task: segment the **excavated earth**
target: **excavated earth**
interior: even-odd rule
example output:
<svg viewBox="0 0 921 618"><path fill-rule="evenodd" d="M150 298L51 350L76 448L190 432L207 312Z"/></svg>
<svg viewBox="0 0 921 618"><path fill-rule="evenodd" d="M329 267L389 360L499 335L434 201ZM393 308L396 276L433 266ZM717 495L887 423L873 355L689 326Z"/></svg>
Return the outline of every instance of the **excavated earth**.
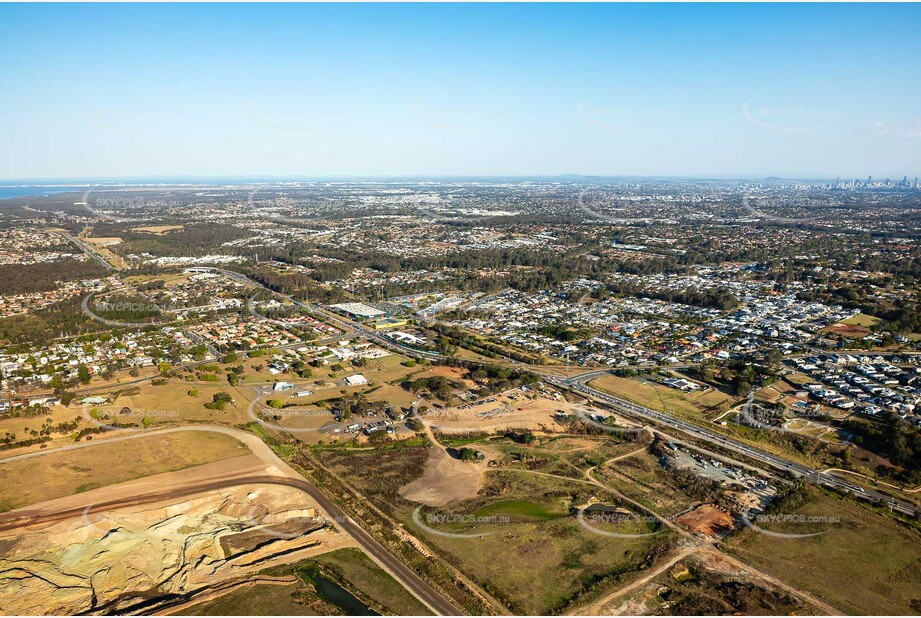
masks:
<svg viewBox="0 0 921 618"><path fill-rule="evenodd" d="M243 577L263 569L352 544L351 539L335 529L305 494L293 487L251 484L238 486L171 501L100 511L88 509L79 516L53 523L20 527L0 533L0 613L12 615L149 612L168 601L187 598L220 582Z"/></svg>

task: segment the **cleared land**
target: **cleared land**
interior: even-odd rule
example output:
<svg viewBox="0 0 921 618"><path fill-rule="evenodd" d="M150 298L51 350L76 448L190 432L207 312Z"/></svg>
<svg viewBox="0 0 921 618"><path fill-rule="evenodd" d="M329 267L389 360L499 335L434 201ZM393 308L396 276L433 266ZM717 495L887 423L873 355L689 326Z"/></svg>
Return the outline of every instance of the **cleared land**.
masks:
<svg viewBox="0 0 921 618"><path fill-rule="evenodd" d="M465 462L454 458L439 446L432 446L425 466L425 471L421 477L400 489L400 494L408 500L432 506L441 506L456 500L475 497L483 484L483 475L486 470L486 462Z"/></svg>
<svg viewBox="0 0 921 618"><path fill-rule="evenodd" d="M60 497L151 475L183 469L219 460L251 454L249 449L235 439L221 434L201 432L181 432L107 444L101 442L92 448L79 449L0 464L0 511L6 511Z"/></svg>
<svg viewBox="0 0 921 618"><path fill-rule="evenodd" d="M155 235L163 235L172 231L185 229L183 225L163 225L159 226L150 226L130 228L130 231L154 234Z"/></svg>
<svg viewBox="0 0 921 618"><path fill-rule="evenodd" d="M0 603L11 614L126 614L142 600L169 600L171 594L194 591L207 597L214 589L262 569L271 568L353 544L351 539L316 518L317 506L298 488L253 482L253 477L241 479L239 484L187 485L185 473L173 472L146 478L159 480L159 491L135 502L139 495L125 488L142 484L145 478L43 503L40 519L31 524L8 529L0 537L4 553L0 558ZM105 503L118 493L124 498L124 506L61 510L79 498L90 505ZM193 477L200 470L250 458L242 457L193 468ZM194 493L170 490L184 485Z"/></svg>
<svg viewBox="0 0 921 618"><path fill-rule="evenodd" d="M108 248L109 247L123 243L123 239L119 237L89 237L81 234L80 239L88 244L92 245L94 251L106 261L117 269L121 270L127 268L127 263L118 255Z"/></svg>
<svg viewBox="0 0 921 618"><path fill-rule="evenodd" d="M880 318L861 313L841 321L842 324L857 325L867 327L871 327L881 322Z"/></svg>
<svg viewBox="0 0 921 618"><path fill-rule="evenodd" d="M567 611L590 596L629 579L652 564L670 548L671 536L667 533L638 538L616 538L591 532L582 526L574 515L573 509L599 495L598 487L520 473L499 471L489 473L486 487L477 498L453 503L435 511L425 510L422 522L448 522L426 524L440 531L475 536L462 538L451 538L418 530L418 534L489 592L501 600L514 612L528 615L557 613ZM616 531L629 534L650 532L646 524L627 523ZM407 509L401 517L406 525L416 529ZM605 498L605 504L615 504L615 500Z"/></svg>
<svg viewBox="0 0 921 618"><path fill-rule="evenodd" d="M789 514L828 518L828 524L807 523L761 526L775 532L795 533L824 532L820 535L806 538L779 538L744 528L723 543L728 550L768 573L819 596L848 614L905 615L921 612L921 533L916 524L901 523L886 515L848 499L809 487L807 491L807 499L785 513Z"/></svg>
<svg viewBox="0 0 921 618"><path fill-rule="evenodd" d="M660 464L658 456L648 452L641 452L597 468L593 473L594 477L627 496L663 515L677 515L701 501L710 497L696 492L691 488L685 487L681 480Z"/></svg>
<svg viewBox="0 0 921 618"><path fill-rule="evenodd" d="M815 609L787 593L772 586L756 575L739 570L735 565L728 564L713 553L700 553L679 561L664 572L638 587L614 598L597 613L604 615L803 615L816 613Z"/></svg>
<svg viewBox="0 0 921 618"><path fill-rule="evenodd" d="M842 322L840 323L833 324L823 329L823 332L831 333L851 338L861 338L871 333L870 328L856 324L847 324Z"/></svg>
<svg viewBox="0 0 921 618"><path fill-rule="evenodd" d="M449 407L442 409L430 409L423 416L436 430L447 433L462 433L474 431L494 432L513 427L537 430L562 431L566 427L553 418L553 414L559 411L574 415L576 408L583 407L561 400L553 400L531 393L525 394L519 388L511 390L462 405Z"/></svg>
<svg viewBox="0 0 921 618"><path fill-rule="evenodd" d="M223 424L244 424L250 421L246 414L247 405L253 396L252 389L233 387L226 383L185 382L178 378L172 378L166 384L156 385L146 382L133 385L118 385L112 384L112 388L94 388L94 392L81 394L67 407L55 406L45 413L28 417L6 417L0 425L0 433L12 433L15 441L24 440L41 432L50 438L46 443L45 449L65 446L74 442L74 434L83 430L98 428L97 424L116 424L126 427L142 428L145 417L151 426L165 427L182 423ZM213 395L222 391L230 394L235 401L223 410L209 410L203 405L212 400ZM39 444L26 447L0 449L0 458L40 450ZM94 406L81 406L82 397L100 395L110 398L107 403ZM145 368L141 374L155 375L156 369ZM94 424L90 419L93 414L100 423ZM194 389L198 394L194 397L187 394ZM102 435L96 435L93 439L100 439Z"/></svg>
<svg viewBox="0 0 921 618"><path fill-rule="evenodd" d="M246 414L247 406L254 396L251 389L230 386L226 381L212 382L187 382L177 378L171 378L166 384L156 385L148 383L140 384L137 388L125 391L110 403L98 406L114 420L119 422L118 411L125 406L138 412L129 418L129 422L139 422L141 414L149 417L154 425L163 424L173 424L180 421L210 424L237 423L244 423L249 420ZM212 400L213 396L220 392L226 392L233 397L234 403L226 406L224 410L209 410L203 405ZM193 397L189 392L198 393Z"/></svg>

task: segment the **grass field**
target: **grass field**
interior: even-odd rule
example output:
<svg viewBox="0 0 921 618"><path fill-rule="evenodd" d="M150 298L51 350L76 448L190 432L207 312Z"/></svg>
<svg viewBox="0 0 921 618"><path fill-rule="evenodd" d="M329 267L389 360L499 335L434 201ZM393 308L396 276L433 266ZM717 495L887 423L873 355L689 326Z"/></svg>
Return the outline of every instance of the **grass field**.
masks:
<svg viewBox="0 0 921 618"><path fill-rule="evenodd" d="M430 611L401 585L357 548L348 548L321 554L303 563L270 569L263 574L281 578L297 575L297 582L275 584L259 583L232 591L219 599L200 603L185 612L190 615L243 615L258 616L342 615L345 611L323 597L301 574L304 569L318 569L324 578L335 583L374 611L384 615L431 615Z"/></svg>
<svg viewBox="0 0 921 618"><path fill-rule="evenodd" d="M368 400L372 402L380 401L389 403L394 410L405 409L411 408L412 403L418 399L418 397L407 391L399 387L388 384L384 384L367 394Z"/></svg>
<svg viewBox="0 0 921 618"><path fill-rule="evenodd" d="M210 383L202 382L187 382L178 378L171 378L166 384L155 386L149 383L139 384L137 394L119 396L113 403L99 406L114 418L113 411L125 407L148 414L153 424L174 424L178 421L209 423L239 423L248 421L246 414L247 405L254 395L250 389L230 386L225 380ZM227 392L234 398L234 404L227 405L224 410L209 410L203 406L218 392ZM198 393L197 398L187 394L193 389Z"/></svg>
<svg viewBox="0 0 921 618"><path fill-rule="evenodd" d="M445 537L420 530L415 531L466 574L518 614L541 615L561 613L585 600L586 596L612 587L631 578L665 552L672 542L669 533L640 538L617 538L594 533L581 526L571 509L593 497L612 498L597 488L555 479L502 471L490 473L487 485L478 497L445 506L437 511L443 519L422 517L431 527L453 533L482 535L464 538ZM406 512L404 522L415 529ZM642 532L631 528L618 531L629 533ZM472 520L455 515L473 515ZM488 516L490 520L477 519Z"/></svg>
<svg viewBox="0 0 921 618"><path fill-rule="evenodd" d="M615 538L596 534L582 527L572 509L594 497L616 505L616 500L598 488L581 482L535 476L524 471L488 471L485 485L476 497L448 503L440 508L427 507L419 514L431 529L462 534L496 532L488 536L468 538L448 538L420 529L413 521L412 514L419 504L404 499L398 489L422 476L428 458L427 447L389 449L314 449L313 454L380 508L385 510L445 559L518 614L544 614L561 612L633 578L666 551L674 539L669 533L640 538ZM553 455L552 463L564 457L578 459L604 446L594 439L579 437L546 441L539 449L500 440L483 445L505 461L503 447L541 457ZM628 533L647 532L648 523L630 522L614 526L643 526L642 530L625 529L609 530ZM640 447L617 444L615 449Z"/></svg>
<svg viewBox="0 0 921 618"><path fill-rule="evenodd" d="M793 372L789 372L783 377L787 382L795 387L801 386L813 382L812 378L808 376L801 373Z"/></svg>
<svg viewBox="0 0 921 618"><path fill-rule="evenodd" d="M337 608L333 605L322 600L315 591L302 581L289 584L265 584L261 583L234 590L216 600L202 603L187 609L184 613L197 616L259 616L338 615Z"/></svg>
<svg viewBox="0 0 921 618"><path fill-rule="evenodd" d="M725 547L746 561L785 581L814 593L848 614L904 615L921 613L921 531L853 501L815 488L807 488L808 500L791 510L794 515L828 517L826 524L795 524L762 526L772 531L793 533L827 530L822 535L806 538L780 538L758 533L745 527L724 542Z"/></svg>
<svg viewBox="0 0 921 618"><path fill-rule="evenodd" d="M705 392L687 393L669 387L611 375L607 375L591 381L590 386L645 406L665 412L699 415L710 407L730 401L732 397L712 388Z"/></svg>
<svg viewBox="0 0 921 618"><path fill-rule="evenodd" d="M502 500L485 506L475 511L474 516L479 517L505 517L515 520L548 520L562 517L568 514L557 504L541 504L528 500Z"/></svg>
<svg viewBox="0 0 921 618"><path fill-rule="evenodd" d="M184 432L109 443L100 443L91 447L56 453L0 464L0 512L48 500L155 474L183 469L222 459L250 454L249 449L235 439L221 434L204 432Z"/></svg>
<svg viewBox="0 0 921 618"><path fill-rule="evenodd" d="M155 386L148 382L130 386L113 384L111 390L100 389L92 394L102 394L111 398L108 403L92 407L107 415L108 419L103 421L129 426L140 427L144 418L149 419L151 426L170 426L185 423L226 424L239 424L251 421L246 414L247 406L253 395L250 389L230 386L226 381L214 383L187 382L178 377L173 377L166 384ZM44 414L32 417L5 417L0 420L0 434L12 433L17 441L29 438L32 431L39 432L46 423L53 428L62 423L77 423L76 431L93 426L86 417L90 412L90 407L84 410L78 397L68 407L56 406ZM73 428L65 431L52 431L46 449L73 444ZM229 393L236 403L227 406L222 410L209 410L203 405L211 400L213 395L221 391ZM37 450L37 446L0 451L0 458ZM193 389L197 391L197 397L189 396L188 392ZM130 414L121 414L123 408L130 408Z"/></svg>
<svg viewBox="0 0 921 618"><path fill-rule="evenodd" d="M841 321L841 323L849 325L854 325L867 327L871 327L881 322L880 318L861 313Z"/></svg>
<svg viewBox="0 0 921 618"><path fill-rule="evenodd" d="M775 402L796 391L787 381L779 380L756 391L755 396L756 400L761 401Z"/></svg>
<svg viewBox="0 0 921 618"><path fill-rule="evenodd" d="M122 243L121 237L87 237L82 233L78 235L80 239L92 245L94 252L101 256L107 262L118 270L122 270L127 268L127 263L117 254L107 247Z"/></svg>

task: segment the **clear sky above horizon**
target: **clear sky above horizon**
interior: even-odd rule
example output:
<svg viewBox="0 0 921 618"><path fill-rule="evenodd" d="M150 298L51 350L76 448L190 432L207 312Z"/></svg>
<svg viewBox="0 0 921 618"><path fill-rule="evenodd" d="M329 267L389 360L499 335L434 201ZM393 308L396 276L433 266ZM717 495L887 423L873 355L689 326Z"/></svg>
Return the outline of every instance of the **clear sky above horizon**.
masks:
<svg viewBox="0 0 921 618"><path fill-rule="evenodd" d="M671 4L345 5L8 5L0 5L0 131L0 179L154 176L493 175L554 175L558 174L834 177L921 176L921 6L882 4L675 5Z"/></svg>

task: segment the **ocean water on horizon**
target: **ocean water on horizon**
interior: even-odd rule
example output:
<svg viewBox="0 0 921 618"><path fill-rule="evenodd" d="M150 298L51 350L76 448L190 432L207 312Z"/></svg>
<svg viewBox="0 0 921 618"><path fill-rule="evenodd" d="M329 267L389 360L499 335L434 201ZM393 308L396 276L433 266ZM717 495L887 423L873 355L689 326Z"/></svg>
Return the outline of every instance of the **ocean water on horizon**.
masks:
<svg viewBox="0 0 921 618"><path fill-rule="evenodd" d="M12 198L36 196L37 197L54 194L80 190L80 188L71 186L50 186L46 185L36 186L23 185L11 186L6 186L0 185L0 199L8 199Z"/></svg>

